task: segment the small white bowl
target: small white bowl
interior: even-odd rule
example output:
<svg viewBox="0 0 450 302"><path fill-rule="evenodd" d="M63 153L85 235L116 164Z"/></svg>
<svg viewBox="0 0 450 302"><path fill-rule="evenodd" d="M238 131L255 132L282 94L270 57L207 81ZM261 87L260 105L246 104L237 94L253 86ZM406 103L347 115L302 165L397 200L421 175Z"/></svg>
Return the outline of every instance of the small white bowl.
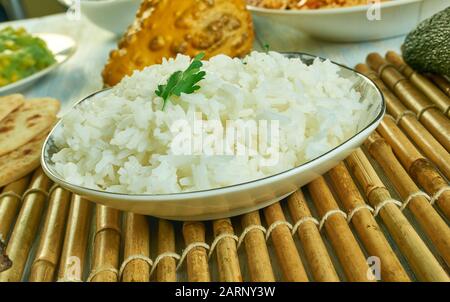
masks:
<svg viewBox="0 0 450 302"><path fill-rule="evenodd" d="M51 158L59 150L54 143L53 135L61 125L60 121L49 135L44 144L41 159L42 169L55 183L92 201L120 210L159 217L174 220L208 220L234 216L260 209L276 202L287 196L332 168L352 153L378 126L385 113L385 103L381 93L374 83L366 77L346 67L337 64L340 68L340 75L353 81L355 90L360 92L364 100L370 100L370 108L357 124L358 133L335 148L302 165L278 174L253 181L226 187L201 191L170 194L121 194L84 188L68 182L55 171ZM301 58L304 63L311 64L316 57L311 55L296 53L287 53L286 56ZM103 90L95 94L107 94L110 90ZM92 95L79 102L76 106L92 97Z"/></svg>
<svg viewBox="0 0 450 302"><path fill-rule="evenodd" d="M136 16L137 11L142 0L105 0L97 1L81 0L80 5L82 14L93 23L99 27L118 35L122 35L133 22Z"/></svg>
<svg viewBox="0 0 450 302"><path fill-rule="evenodd" d="M325 40L339 42L353 42L382 39L402 35L412 30L420 20L421 10L424 0L394 0L380 3L380 19L371 21L368 17L368 12L372 5L365 5L349 7L328 9L294 10L267 9L253 6L248 6L254 17L256 25L267 26L267 23L274 25L282 24L299 30L313 37ZM267 22L258 22L260 18ZM426 0L431 2L436 0Z"/></svg>

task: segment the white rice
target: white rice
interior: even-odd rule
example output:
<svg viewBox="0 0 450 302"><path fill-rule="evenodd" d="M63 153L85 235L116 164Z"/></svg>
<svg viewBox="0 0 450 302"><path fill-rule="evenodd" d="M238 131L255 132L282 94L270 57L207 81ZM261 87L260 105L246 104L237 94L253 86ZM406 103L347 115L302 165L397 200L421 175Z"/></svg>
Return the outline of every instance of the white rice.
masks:
<svg viewBox="0 0 450 302"><path fill-rule="evenodd" d="M149 67L126 78L106 95L93 97L66 115L63 119L61 131L55 134L55 142L60 151L52 157L56 171L68 181L91 188L123 193L142 194L158 194L194 191L227 186L266 177L295 167L324 153L338 145L356 133L356 127L368 104L360 100L360 94L352 88L352 82L337 75L338 67L330 62L317 60L309 67L297 59L289 59L275 52L265 53L254 52L242 60L220 55L204 62L202 70L206 71L206 78L198 84L202 87L194 93L173 98L162 112L162 99L155 94L158 85L165 84L170 75L179 70L185 70L191 61L189 57L180 55L161 64ZM169 129L177 120L186 120L191 126L196 112L202 112L204 120L219 120L225 125L225 121L274 120L279 122L279 145L275 151L280 153L276 165L265 165L260 161L264 155L243 155L233 156L193 154L181 156L174 153L170 145L176 134Z"/></svg>

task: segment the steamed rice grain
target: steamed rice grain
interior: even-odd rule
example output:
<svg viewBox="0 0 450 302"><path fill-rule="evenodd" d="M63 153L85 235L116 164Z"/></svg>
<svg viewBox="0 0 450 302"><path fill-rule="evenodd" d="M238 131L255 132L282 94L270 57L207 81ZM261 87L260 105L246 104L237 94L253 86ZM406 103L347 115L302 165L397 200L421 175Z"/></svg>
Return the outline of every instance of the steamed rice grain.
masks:
<svg viewBox="0 0 450 302"><path fill-rule="evenodd" d="M190 63L190 57L181 55L145 69L126 78L106 94L97 95L79 105L63 118L61 130L55 134L55 142L60 151L52 157L56 171L67 180L75 184L95 189L134 194L161 194L194 191L227 186L250 181L285 171L317 157L338 145L356 133L356 125L369 106L352 87L352 82L338 75L338 67L330 62L317 60L309 67L297 59L289 59L275 52L265 53L254 52L242 60L219 55L205 62L202 70L206 71L206 78L198 84L202 87L193 94L184 94L171 100L162 112L163 100L154 94L158 85L164 84L172 73L186 69ZM275 165L263 165L262 160L265 155L205 155L200 152L184 155L175 154L171 146L177 134L170 130L174 123L181 120L194 128L195 116L200 112L204 121L218 121L225 127L226 121L278 121L279 145L269 151L279 155ZM212 133L201 133L207 136Z"/></svg>

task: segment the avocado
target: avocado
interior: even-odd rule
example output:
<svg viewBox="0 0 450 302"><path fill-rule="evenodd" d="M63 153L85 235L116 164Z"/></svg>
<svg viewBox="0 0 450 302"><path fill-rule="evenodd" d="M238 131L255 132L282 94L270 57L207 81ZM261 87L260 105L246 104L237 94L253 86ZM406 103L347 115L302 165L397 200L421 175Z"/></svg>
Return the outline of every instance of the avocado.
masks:
<svg viewBox="0 0 450 302"><path fill-rule="evenodd" d="M450 77L450 6L445 9L437 13L428 19L423 21L411 32L407 35L402 47L402 51L404 59L411 67L420 72L428 72L443 75Z"/></svg>

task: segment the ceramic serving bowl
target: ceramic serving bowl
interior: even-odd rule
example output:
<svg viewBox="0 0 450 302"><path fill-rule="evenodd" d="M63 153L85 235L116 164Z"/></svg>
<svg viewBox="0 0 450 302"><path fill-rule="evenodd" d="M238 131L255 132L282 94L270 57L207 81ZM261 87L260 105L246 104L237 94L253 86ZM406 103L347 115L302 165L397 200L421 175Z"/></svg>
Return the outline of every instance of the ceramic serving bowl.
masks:
<svg viewBox="0 0 450 302"><path fill-rule="evenodd" d="M81 9L81 12L86 18L99 27L103 29L111 32L117 35L122 35L133 22L140 4L142 0L58 0L67 7L71 7L73 9Z"/></svg>
<svg viewBox="0 0 450 302"><path fill-rule="evenodd" d="M310 161L287 171L261 179L231 186L220 188L186 193L145 195L121 194L90 189L72 184L61 177L55 170L51 158L58 150L54 143L53 135L61 125L60 121L49 135L44 144L41 160L44 171L55 183L92 201L120 210L159 217L174 220L208 220L234 216L260 209L276 202L289 195L302 186L328 171L352 153L378 126L385 112L385 103L381 93L372 81L360 74L346 67L337 64L340 69L340 75L351 80L354 84L354 88L362 94L362 99L370 101L370 108L357 124L358 131L355 135L340 145ZM311 64L316 57L311 55L296 53L287 53L286 56L300 58L306 64ZM108 94L109 90L103 90L95 94ZM82 100L78 104L90 99L92 95Z"/></svg>
<svg viewBox="0 0 450 302"><path fill-rule="evenodd" d="M412 30L420 20L421 16L422 6L429 3L443 0L391 0L377 5L373 4L341 8L301 10L291 10L269 9L251 6L247 7L252 13L257 27L271 25L276 26L281 24L287 26L297 29L313 37L325 40L339 42L352 42L382 39L402 35Z"/></svg>

